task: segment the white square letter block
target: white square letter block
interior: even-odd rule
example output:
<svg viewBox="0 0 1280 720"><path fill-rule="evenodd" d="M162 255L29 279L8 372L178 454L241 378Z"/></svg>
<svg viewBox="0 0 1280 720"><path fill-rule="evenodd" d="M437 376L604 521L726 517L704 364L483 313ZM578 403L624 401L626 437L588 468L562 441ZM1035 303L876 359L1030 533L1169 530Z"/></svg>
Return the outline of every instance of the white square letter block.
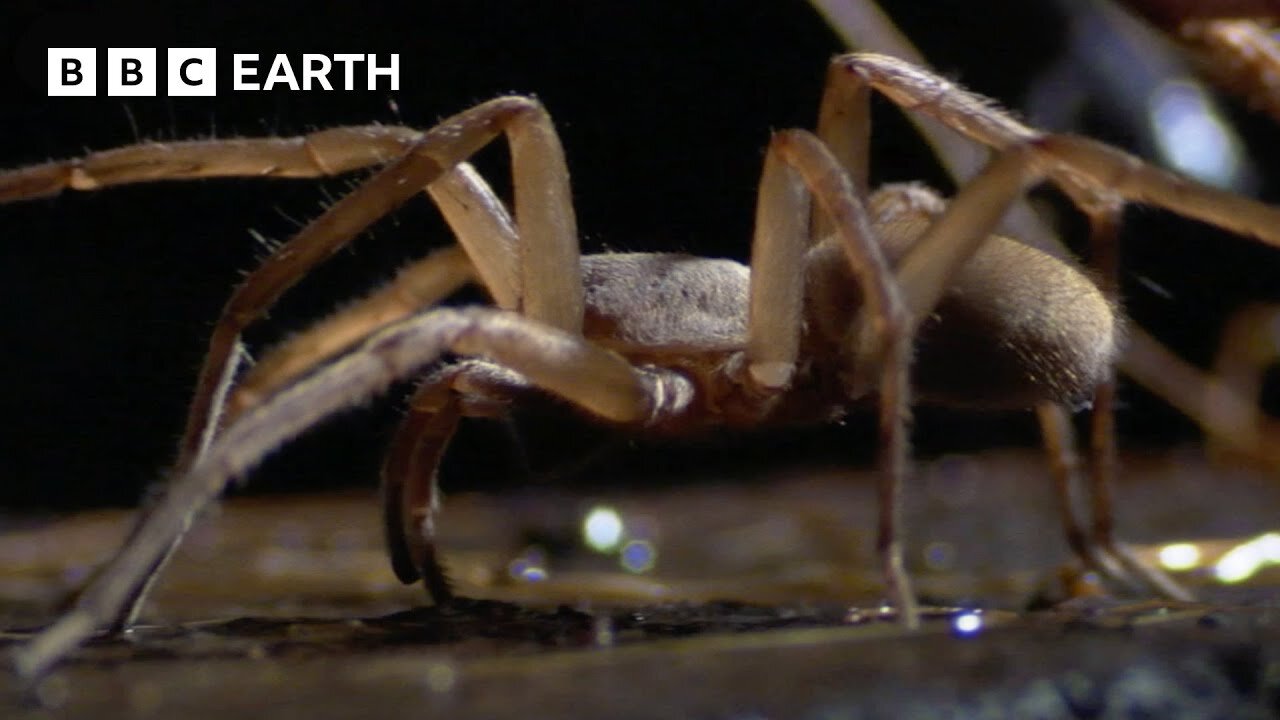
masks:
<svg viewBox="0 0 1280 720"><path fill-rule="evenodd" d="M137 96L156 97L158 69L156 48L107 48L107 96Z"/></svg>
<svg viewBox="0 0 1280 720"><path fill-rule="evenodd" d="M216 48L170 48L167 52L167 90L169 96L216 96Z"/></svg>
<svg viewBox="0 0 1280 720"><path fill-rule="evenodd" d="M49 48L47 68L48 88L48 96L96 96L96 48Z"/></svg>

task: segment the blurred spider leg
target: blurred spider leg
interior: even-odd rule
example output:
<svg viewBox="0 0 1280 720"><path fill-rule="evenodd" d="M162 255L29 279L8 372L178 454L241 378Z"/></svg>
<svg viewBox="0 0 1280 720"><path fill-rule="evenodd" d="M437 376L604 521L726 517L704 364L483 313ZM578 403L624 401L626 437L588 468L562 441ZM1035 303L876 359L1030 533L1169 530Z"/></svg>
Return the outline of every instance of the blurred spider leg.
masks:
<svg viewBox="0 0 1280 720"><path fill-rule="evenodd" d="M398 578L407 585L421 578L435 605L445 605L453 599L453 592L435 546L435 517L441 502L436 480L439 464L461 418L467 416L488 416L498 407L505 407L534 390L520 375L494 364L478 360L463 360L438 370L421 383L410 399L408 411L396 431L382 468L382 492L385 535L393 569Z"/></svg>
<svg viewBox="0 0 1280 720"><path fill-rule="evenodd" d="M761 180L753 245L747 367L751 385L764 393L777 393L789 385L798 353L800 329L804 323L804 261L812 240L808 231L811 197L831 227L866 299L865 310L872 321L861 326L874 334L869 340L854 334L850 351L868 358L864 367L879 369L880 442L879 521L877 549L891 600L906 628L918 627L917 603L904 564L901 537L901 494L908 466L909 389L907 379L910 343L909 322L890 269L870 228L866 211L839 161L817 137L802 130L779 131L770 143Z"/></svg>
<svg viewBox="0 0 1280 720"><path fill-rule="evenodd" d="M1280 305L1268 304L1253 304L1238 310L1228 321L1222 335L1213 368L1218 387L1228 388L1239 398L1246 399L1259 398L1262 394L1265 374L1280 358ZM1260 447L1266 454L1246 455L1243 460L1272 470L1280 468L1280 444L1273 439L1280 436L1280 422L1267 416L1259 403L1254 403L1251 424L1274 440ZM1217 460L1238 457L1242 454L1220 436L1209 434L1208 449L1210 456Z"/></svg>
<svg viewBox="0 0 1280 720"><path fill-rule="evenodd" d="M1273 26L1277 16L1277 6L1267 0L1221 3L1200 3L1188 2L1170 3L1131 0L1122 3L1168 33L1191 54L1196 70L1218 86L1247 101L1251 109L1265 111L1274 119L1280 120L1280 96L1275 79L1280 75L1280 43L1274 35Z"/></svg>
<svg viewBox="0 0 1280 720"><path fill-rule="evenodd" d="M1258 423L1259 415L1255 399L1239 395L1234 388L1183 361L1138 327L1130 327L1124 354L1124 369L1136 381L1195 421L1211 439L1211 444L1245 456L1270 468L1280 467L1280 427Z"/></svg>
<svg viewBox="0 0 1280 720"><path fill-rule="evenodd" d="M685 412L694 398L692 382L678 373L636 370L618 355L590 344L581 338L503 311L475 308L464 310L435 309L378 331L356 349L287 386L232 421L204 455L169 484L165 494L133 540L86 589L70 612L13 652L16 670L22 677L35 678L120 614L129 597L136 593L164 552L187 530L194 518L237 478L241 478L270 452L338 411L358 406L393 383L412 376L447 352L487 357L518 372L533 385L558 395L603 419L623 424L644 424Z"/></svg>
<svg viewBox="0 0 1280 720"><path fill-rule="evenodd" d="M1199 67L1220 86L1228 89L1248 101L1251 107L1264 109L1274 120L1280 120L1280 91L1275 80L1280 74L1280 42L1266 23L1245 19L1220 19L1197 22L1184 22L1181 27L1181 38L1201 55Z"/></svg>

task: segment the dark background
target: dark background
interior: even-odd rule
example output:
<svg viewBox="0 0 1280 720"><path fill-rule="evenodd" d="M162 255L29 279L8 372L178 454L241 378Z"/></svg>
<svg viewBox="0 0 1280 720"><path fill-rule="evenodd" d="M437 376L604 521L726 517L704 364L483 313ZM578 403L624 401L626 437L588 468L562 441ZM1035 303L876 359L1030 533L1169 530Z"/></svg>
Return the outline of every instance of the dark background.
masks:
<svg viewBox="0 0 1280 720"><path fill-rule="evenodd" d="M841 45L804 2L414 2L184 4L9 2L0 11L0 167L23 165L146 139L301 133L318 127L376 122L428 126L444 116L503 92L536 93L551 110L568 154L585 248L680 250L745 259L762 150L772 129L812 125L827 60ZM230 288L263 251L248 231L281 241L351 180L225 180L129 187L0 207L0 295L6 302L0 340L6 367L0 389L0 504L12 508L131 504L170 460L208 331ZM1125 247L1125 301L1136 320L1197 363L1208 361L1224 314L1247 300L1280 298L1280 253L1155 211L1131 212ZM943 72L1009 105L1018 107L1035 81L1066 53L1065 19L1052 4L993 0L969 2L889 3L891 13ZM222 63L218 98L46 98L44 48L59 45L110 48L216 46ZM665 451L653 445L622 446L594 470L590 482L681 477L729 467L749 474L769 464L870 461L872 424L857 416L841 427L752 439L716 438ZM403 261L450 240L428 203L417 199L341 253L296 290L248 338L259 350L389 276ZM377 459L394 424L398 395L339 420L271 460L252 484L265 489L375 484ZM399 92L230 92L229 61L232 53L400 52ZM1038 441L1029 413L983 417L922 411L916 436L923 455ZM927 150L886 103L877 102L874 180L922 179L951 190ZM463 435L450 486L491 486L523 478L501 431L478 426ZM1194 439L1196 430L1160 402L1127 383L1122 391L1121 427L1127 446L1162 446ZM1259 195L1277 202L1275 126L1231 102L1228 109L1262 169ZM1135 140L1099 100L1083 115L1084 130L1123 145ZM482 169L502 188L505 150L483 156Z"/></svg>

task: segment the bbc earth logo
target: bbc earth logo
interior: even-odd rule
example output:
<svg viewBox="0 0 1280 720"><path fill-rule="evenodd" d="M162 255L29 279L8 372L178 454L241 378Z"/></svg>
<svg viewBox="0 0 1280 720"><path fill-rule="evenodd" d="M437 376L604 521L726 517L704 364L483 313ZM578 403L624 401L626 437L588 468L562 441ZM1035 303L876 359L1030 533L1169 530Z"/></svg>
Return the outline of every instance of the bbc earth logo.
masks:
<svg viewBox="0 0 1280 720"><path fill-rule="evenodd" d="M399 90L399 54L393 53L381 61L377 54L339 53L331 54L304 53L292 60L288 54L276 54L268 60L255 53L237 53L232 56L232 91L267 91L279 89L306 91ZM157 48L107 48L104 69L106 96L153 97L158 95L160 73ZM220 88L216 48L168 48L165 52L164 86L168 97L216 96ZM97 96L99 89L98 48L48 48L48 96Z"/></svg>

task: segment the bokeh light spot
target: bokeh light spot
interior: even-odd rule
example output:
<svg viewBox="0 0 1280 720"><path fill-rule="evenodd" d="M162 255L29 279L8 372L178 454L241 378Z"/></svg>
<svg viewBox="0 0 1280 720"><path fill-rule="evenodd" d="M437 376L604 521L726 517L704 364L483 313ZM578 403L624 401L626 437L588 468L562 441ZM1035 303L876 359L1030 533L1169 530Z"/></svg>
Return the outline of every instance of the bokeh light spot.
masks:
<svg viewBox="0 0 1280 720"><path fill-rule="evenodd" d="M598 552L606 553L614 551L622 540L624 531L624 524L618 512L609 506L596 506L587 513L583 521L582 530L584 541L589 547Z"/></svg>

